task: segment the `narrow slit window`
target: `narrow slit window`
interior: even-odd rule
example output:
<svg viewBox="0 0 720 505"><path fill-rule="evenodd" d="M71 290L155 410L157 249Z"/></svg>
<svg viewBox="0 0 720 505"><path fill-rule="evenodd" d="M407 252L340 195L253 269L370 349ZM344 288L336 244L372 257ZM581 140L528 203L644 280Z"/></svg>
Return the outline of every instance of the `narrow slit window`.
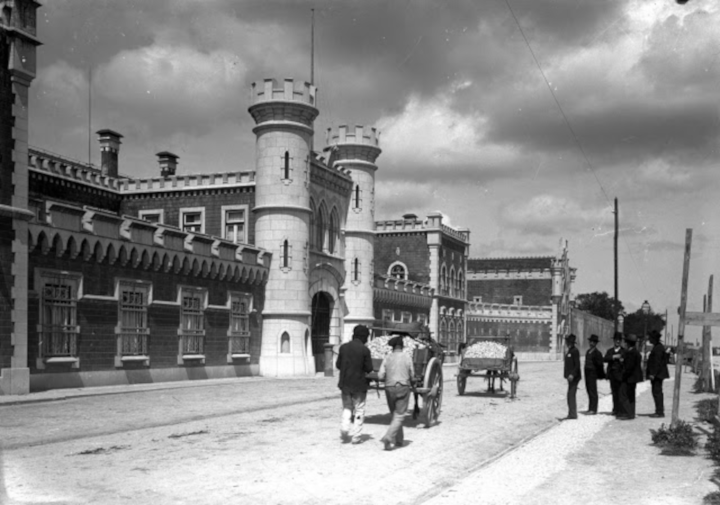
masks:
<svg viewBox="0 0 720 505"><path fill-rule="evenodd" d="M284 179L290 179L290 158L289 153L287 150L284 155Z"/></svg>

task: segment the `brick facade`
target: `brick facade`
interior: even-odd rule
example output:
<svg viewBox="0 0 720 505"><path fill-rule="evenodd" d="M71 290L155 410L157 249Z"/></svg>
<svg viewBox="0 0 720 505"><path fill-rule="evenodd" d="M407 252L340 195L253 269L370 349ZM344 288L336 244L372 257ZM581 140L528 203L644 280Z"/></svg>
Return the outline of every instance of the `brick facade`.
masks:
<svg viewBox="0 0 720 505"><path fill-rule="evenodd" d="M500 279L494 280L468 281L468 299L472 300L477 297L481 297L483 302L505 304L513 304L515 296L522 296L522 301L523 305L548 305L550 302L550 298L552 290L552 279Z"/></svg>
<svg viewBox="0 0 720 505"><path fill-rule="evenodd" d="M406 265L409 280L425 284L430 284L430 258L426 233L395 234L377 234L375 240L375 272L380 275L388 275L390 266L399 260Z"/></svg>

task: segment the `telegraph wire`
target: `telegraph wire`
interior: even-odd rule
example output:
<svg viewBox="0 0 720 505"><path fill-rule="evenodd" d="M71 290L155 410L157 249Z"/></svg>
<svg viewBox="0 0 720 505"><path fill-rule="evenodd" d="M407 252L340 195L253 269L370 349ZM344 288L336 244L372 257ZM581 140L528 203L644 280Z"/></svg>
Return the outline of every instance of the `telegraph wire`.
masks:
<svg viewBox="0 0 720 505"><path fill-rule="evenodd" d="M598 177L576 133L572 127L541 66L508 0L504 0L506 5L516 24L527 47L547 87L563 118L566 125L579 149L586 164L600 188L608 204L611 204L611 200L604 187ZM633 254L625 237L623 237L627 250L633 264L635 271L644 287L647 292L647 287L643 277L639 270Z"/></svg>

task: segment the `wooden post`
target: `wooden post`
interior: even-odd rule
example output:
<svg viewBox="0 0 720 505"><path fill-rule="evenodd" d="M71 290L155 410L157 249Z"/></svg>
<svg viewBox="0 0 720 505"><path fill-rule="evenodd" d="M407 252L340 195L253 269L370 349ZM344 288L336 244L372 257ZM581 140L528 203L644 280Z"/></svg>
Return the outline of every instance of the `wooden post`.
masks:
<svg viewBox="0 0 720 505"><path fill-rule="evenodd" d="M703 326L702 339L702 366L700 372L700 376L702 379L703 391L708 392L713 391L712 385L713 381L712 372L713 372L711 364L712 357L711 340L711 326L707 325ZM712 313L712 302L713 280L713 275L710 275L709 282L706 306L706 313Z"/></svg>
<svg viewBox="0 0 720 505"><path fill-rule="evenodd" d="M614 319L614 332L618 332L618 309L619 311L618 302L619 297L618 288L618 244L619 224L618 201L616 197L614 200L614 270L614 298L615 300L613 313Z"/></svg>
<svg viewBox="0 0 720 505"><path fill-rule="evenodd" d="M677 337L677 355L682 361L684 349L684 337L688 282L692 239L692 229L688 228L686 231L686 236L681 293L681 298L679 310L679 323ZM682 364L677 362L675 370L674 392L673 397L671 426L677 425L679 411L680 389L682 373Z"/></svg>

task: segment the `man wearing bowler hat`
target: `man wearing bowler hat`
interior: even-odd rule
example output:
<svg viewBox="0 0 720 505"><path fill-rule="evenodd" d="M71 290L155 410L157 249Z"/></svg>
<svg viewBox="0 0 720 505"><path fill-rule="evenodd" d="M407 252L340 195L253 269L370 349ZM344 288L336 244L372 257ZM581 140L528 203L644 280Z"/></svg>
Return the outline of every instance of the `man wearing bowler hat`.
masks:
<svg viewBox="0 0 720 505"><path fill-rule="evenodd" d="M602 353L596 348L600 338L596 335L592 334L589 339L589 343L590 347L586 353L584 366L584 370L586 389L589 400L588 415L593 415L597 414L598 406L597 380L605 378Z"/></svg>
<svg viewBox="0 0 720 505"><path fill-rule="evenodd" d="M564 365L564 376L568 383L567 399L568 407L568 416L560 420L568 420L577 419L577 412L576 395L579 382L581 379L580 356L578 349L575 347L576 337L574 334L570 334L565 337L567 349L565 352Z"/></svg>
<svg viewBox="0 0 720 505"><path fill-rule="evenodd" d="M651 383L651 388L655 406L655 413L649 417L661 418L664 417L664 399L662 385L663 380L669 378L669 374L667 366L668 356L664 346L660 341L661 335L657 330L652 330L649 335L649 341L653 346L648 358L646 374Z"/></svg>
<svg viewBox="0 0 720 505"><path fill-rule="evenodd" d="M622 381L620 391L621 402L624 410L624 415L618 417L618 419L625 420L631 420L635 418L635 404L636 384L643 381L642 358L636 347L637 337L633 334L628 334L624 340L627 346L627 350L624 356Z"/></svg>
<svg viewBox="0 0 720 505"><path fill-rule="evenodd" d="M615 332L613 338L613 347L609 348L606 352L604 359L607 364L606 378L610 381L613 405L612 415L617 416L623 415L623 411L619 393L622 381L623 367L623 362L625 350L622 346L623 334L619 332Z"/></svg>

